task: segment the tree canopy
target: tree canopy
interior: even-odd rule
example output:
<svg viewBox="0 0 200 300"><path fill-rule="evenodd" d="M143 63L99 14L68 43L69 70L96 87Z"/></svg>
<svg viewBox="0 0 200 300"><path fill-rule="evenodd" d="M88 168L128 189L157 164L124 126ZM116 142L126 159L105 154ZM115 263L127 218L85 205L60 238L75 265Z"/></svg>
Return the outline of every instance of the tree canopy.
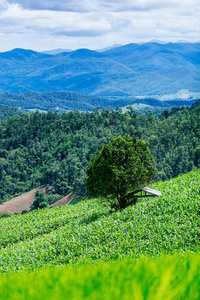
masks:
<svg viewBox="0 0 200 300"><path fill-rule="evenodd" d="M120 136L112 140L107 144L101 147L92 158L87 169L87 175L86 186L88 191L92 194L97 194L105 197L110 200L113 207L118 208L123 208L135 202L134 192L145 185L149 183L156 169L155 168L153 158L148 148L148 144L134 136L125 135L124 137Z"/></svg>
<svg viewBox="0 0 200 300"><path fill-rule="evenodd" d="M12 117L0 122L0 203L9 200L13 197L29 191L43 184L49 184L53 186L52 197L60 198L68 193L72 193L83 196L87 196L85 184L86 180L86 168L92 156L103 144L107 144L111 139L128 134L148 142L150 150L154 158L157 171L152 180L166 180L200 167L200 102L198 101L191 107L174 107L160 116L156 116L149 113L141 115L136 112L130 107L124 112L120 109L112 110L96 109L90 113L86 112L72 111L60 114L50 111L46 113L35 112L30 114L26 113L20 116Z"/></svg>

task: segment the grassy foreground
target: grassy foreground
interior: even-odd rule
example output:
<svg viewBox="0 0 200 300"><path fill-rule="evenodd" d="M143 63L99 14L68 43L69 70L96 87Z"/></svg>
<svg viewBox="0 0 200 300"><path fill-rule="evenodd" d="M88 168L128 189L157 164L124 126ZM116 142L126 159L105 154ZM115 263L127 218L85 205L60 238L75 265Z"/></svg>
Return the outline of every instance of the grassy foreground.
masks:
<svg viewBox="0 0 200 300"><path fill-rule="evenodd" d="M177 255L169 256L162 256L156 259L141 258L136 261L129 259L119 262L113 262L100 264L96 266L81 266L76 269L68 267L45 269L28 273L27 271L13 275L0 276L0 299L3 300L45 300L82 299L111 299L115 300L119 299L152 300L177 300L181 299L186 300L197 300L200 296L200 254L188 253L181 257Z"/></svg>

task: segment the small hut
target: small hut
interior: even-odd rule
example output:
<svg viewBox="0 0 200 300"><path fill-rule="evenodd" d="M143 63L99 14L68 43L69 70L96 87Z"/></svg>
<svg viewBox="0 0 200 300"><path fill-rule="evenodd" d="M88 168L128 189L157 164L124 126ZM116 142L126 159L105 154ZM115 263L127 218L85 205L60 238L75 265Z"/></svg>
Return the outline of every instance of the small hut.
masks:
<svg viewBox="0 0 200 300"><path fill-rule="evenodd" d="M134 192L134 196L138 198L142 198L151 197L161 196L161 192L147 187L143 187L145 188L142 188ZM139 196L138 194L139 192Z"/></svg>

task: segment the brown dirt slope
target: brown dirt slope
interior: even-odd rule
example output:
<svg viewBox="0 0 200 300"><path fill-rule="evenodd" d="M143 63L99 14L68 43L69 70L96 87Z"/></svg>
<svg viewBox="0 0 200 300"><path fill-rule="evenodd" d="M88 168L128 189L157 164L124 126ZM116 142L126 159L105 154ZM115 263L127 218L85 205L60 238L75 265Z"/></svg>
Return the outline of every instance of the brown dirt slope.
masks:
<svg viewBox="0 0 200 300"><path fill-rule="evenodd" d="M77 196L77 195L71 193L69 194L63 198L56 202L51 205L53 207L57 207L62 205L63 206L67 204L70 200Z"/></svg>
<svg viewBox="0 0 200 300"><path fill-rule="evenodd" d="M4 203L0 205L0 213L7 213L9 214L20 213L24 210L30 210L30 206L31 206L35 199L35 192L38 191L45 194L45 196L47 195L49 190L49 186L47 185L43 185L45 186L41 186L30 191L17 197L13 198L7 202Z"/></svg>

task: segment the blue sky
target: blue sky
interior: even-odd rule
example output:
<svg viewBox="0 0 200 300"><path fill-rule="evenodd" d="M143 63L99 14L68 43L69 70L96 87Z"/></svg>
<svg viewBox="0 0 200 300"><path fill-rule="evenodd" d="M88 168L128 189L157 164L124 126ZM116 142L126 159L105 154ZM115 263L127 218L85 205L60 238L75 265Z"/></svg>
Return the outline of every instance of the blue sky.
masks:
<svg viewBox="0 0 200 300"><path fill-rule="evenodd" d="M0 0L0 51L6 51L15 48L22 48L40 51L59 48L68 49L88 48L93 49L100 49L115 44L127 44L133 42L145 42L153 39L157 39L168 42L174 42L178 40L186 40L192 42L200 41L200 0L120 0L74 0L70 1L58 0Z"/></svg>

